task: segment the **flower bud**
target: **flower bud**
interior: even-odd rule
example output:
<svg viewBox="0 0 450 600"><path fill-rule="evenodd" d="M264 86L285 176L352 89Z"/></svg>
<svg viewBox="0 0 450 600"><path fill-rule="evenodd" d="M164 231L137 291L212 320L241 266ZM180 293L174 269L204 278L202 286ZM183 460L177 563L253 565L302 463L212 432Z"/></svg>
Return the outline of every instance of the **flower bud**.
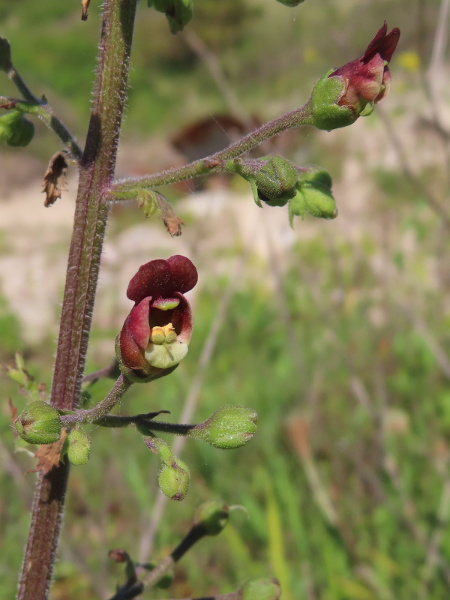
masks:
<svg viewBox="0 0 450 600"><path fill-rule="evenodd" d="M149 7L153 6L156 10L165 14L168 21L171 33L174 34L183 30L184 26L192 19L193 13L193 4L192 0L148 0L148 5Z"/></svg>
<svg viewBox="0 0 450 600"><path fill-rule="evenodd" d="M159 487L163 494L173 500L180 501L184 499L188 491L190 482L190 473L189 469L185 463L176 457L174 455L173 460L170 464L163 464L158 476L158 481Z"/></svg>
<svg viewBox="0 0 450 600"><path fill-rule="evenodd" d="M268 579L252 579L243 584L240 589L240 600L278 600L281 596L281 588L278 580L274 578Z"/></svg>
<svg viewBox="0 0 450 600"><path fill-rule="evenodd" d="M0 37L0 70L7 72L12 68L11 56L11 52L10 45L7 39Z"/></svg>
<svg viewBox="0 0 450 600"><path fill-rule="evenodd" d="M91 445L91 441L87 434L83 430L78 428L70 432L66 440L67 448L67 456L70 463L74 465L83 465L87 463L89 458Z"/></svg>
<svg viewBox="0 0 450 600"><path fill-rule="evenodd" d="M207 442L209 445L222 449L233 449L245 445L253 436L256 430L257 414L254 410L241 406L233 406L229 405L220 408L208 419L192 428L189 432L189 437Z"/></svg>
<svg viewBox="0 0 450 600"><path fill-rule="evenodd" d="M371 41L363 56L325 74L316 84L313 90L309 104L311 119L311 124L320 129L330 130L346 126L352 123L360 116L366 116L372 112L374 105L387 96L391 83L391 77L388 66L397 45L400 35L399 29L395 28L388 33L386 21Z"/></svg>
<svg viewBox="0 0 450 600"><path fill-rule="evenodd" d="M195 517L195 525L202 528L206 535L213 536L218 535L224 529L228 522L230 509L229 509L228 505L220 501L211 501L203 503L197 510Z"/></svg>
<svg viewBox="0 0 450 600"><path fill-rule="evenodd" d="M0 143L6 144L10 146L25 146L30 143L34 135L34 124L26 119L21 112L15 110L0 117Z"/></svg>
<svg viewBox="0 0 450 600"><path fill-rule="evenodd" d="M322 170L317 169L308 171L299 175L299 179L296 196L289 201L289 219L292 226L294 216L300 216L303 218L307 213L317 218L332 219L337 216L337 210L334 198L331 191L331 187L332 183L331 178L327 172Z"/></svg>
<svg viewBox="0 0 450 600"><path fill-rule="evenodd" d="M237 173L250 183L256 204L261 207L261 200L272 206L284 206L287 202L295 193L295 186L297 182L298 175L298 171L294 164L280 156L268 156L260 159L243 159L237 158L226 163L226 171Z"/></svg>
<svg viewBox="0 0 450 600"><path fill-rule="evenodd" d="M15 426L16 430L22 439L31 444L47 444L55 442L60 438L62 428L58 411L52 406L43 401L34 401L28 405L15 421Z"/></svg>

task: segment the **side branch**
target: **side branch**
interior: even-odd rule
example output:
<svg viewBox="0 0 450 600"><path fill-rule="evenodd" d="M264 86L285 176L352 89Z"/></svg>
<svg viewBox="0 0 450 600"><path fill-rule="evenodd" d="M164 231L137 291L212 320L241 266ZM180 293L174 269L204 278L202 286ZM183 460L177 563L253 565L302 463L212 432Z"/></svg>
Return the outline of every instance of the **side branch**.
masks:
<svg viewBox="0 0 450 600"><path fill-rule="evenodd" d="M155 188L165 185L180 182L203 174L212 173L222 170L223 162L237 157L251 150L277 134L288 129L311 123L309 111L309 102L302 107L279 117L267 123L226 148L208 157L194 161L183 167L170 169L151 175L121 180L114 183L111 188L110 197L112 201L133 197L135 190L143 188Z"/></svg>

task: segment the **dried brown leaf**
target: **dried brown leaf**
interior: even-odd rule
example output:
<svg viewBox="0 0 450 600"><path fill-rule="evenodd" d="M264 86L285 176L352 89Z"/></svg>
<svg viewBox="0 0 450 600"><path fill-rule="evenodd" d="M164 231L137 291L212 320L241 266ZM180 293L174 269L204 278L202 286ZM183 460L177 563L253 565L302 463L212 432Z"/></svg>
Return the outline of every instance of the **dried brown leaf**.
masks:
<svg viewBox="0 0 450 600"><path fill-rule="evenodd" d="M51 157L47 171L46 171L42 185L43 191L46 195L46 199L44 205L46 207L51 206L57 199L61 197L62 191L64 191L65 177L68 166L65 155L65 152L58 152Z"/></svg>
<svg viewBox="0 0 450 600"><path fill-rule="evenodd" d="M58 441L51 444L40 445L36 451L35 455L38 460L36 467L31 471L41 471L45 474L52 470L55 467L59 465L61 457L61 451L68 433L63 429L60 439Z"/></svg>
<svg viewBox="0 0 450 600"><path fill-rule="evenodd" d="M169 233L172 237L179 236L183 233L181 227L184 223L175 213L169 201L161 194L157 192L156 199L159 208L161 212L161 217Z"/></svg>
<svg viewBox="0 0 450 600"><path fill-rule="evenodd" d="M11 423L15 423L16 419L17 419L18 413L17 407L13 404L13 402L11 398L8 398L8 402L10 413L11 419Z"/></svg>
<svg viewBox="0 0 450 600"><path fill-rule="evenodd" d="M81 19L85 21L88 17L88 9L90 4L90 0L82 0L81 5L82 3L82 14Z"/></svg>

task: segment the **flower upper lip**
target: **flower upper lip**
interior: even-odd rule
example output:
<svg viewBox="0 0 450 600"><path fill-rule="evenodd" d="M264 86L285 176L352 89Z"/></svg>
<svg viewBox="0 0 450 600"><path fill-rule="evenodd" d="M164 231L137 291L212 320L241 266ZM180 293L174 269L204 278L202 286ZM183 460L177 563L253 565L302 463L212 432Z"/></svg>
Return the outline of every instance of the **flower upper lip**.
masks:
<svg viewBox="0 0 450 600"><path fill-rule="evenodd" d="M137 304L145 298L150 296L154 299L175 297L175 293L178 292L182 294L190 290L196 285L198 278L197 270L190 260L183 256L179 255L175 255L166 260L162 259L153 260L141 266L136 274L130 281L127 291L127 297L132 300Z"/></svg>

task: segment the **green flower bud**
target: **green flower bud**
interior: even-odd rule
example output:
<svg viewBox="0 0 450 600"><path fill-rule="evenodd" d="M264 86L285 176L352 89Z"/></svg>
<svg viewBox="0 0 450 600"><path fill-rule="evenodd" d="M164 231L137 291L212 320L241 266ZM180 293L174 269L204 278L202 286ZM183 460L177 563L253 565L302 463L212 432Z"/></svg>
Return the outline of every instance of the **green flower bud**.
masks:
<svg viewBox="0 0 450 600"><path fill-rule="evenodd" d="M307 213L317 218L332 219L337 216L337 210L335 201L331 191L332 182L328 172L321 170L312 170L300 174L298 183L296 196L289 201L289 219L292 226L294 216L300 216L303 218Z"/></svg>
<svg viewBox="0 0 450 600"><path fill-rule="evenodd" d="M36 401L29 404L17 418L14 425L20 437L30 444L47 444L55 442L60 438L62 428L58 412L55 408L43 401Z"/></svg>
<svg viewBox="0 0 450 600"><path fill-rule="evenodd" d="M6 144L10 146L25 146L30 143L34 135L34 124L26 119L21 112L15 110L0 117L0 143Z"/></svg>
<svg viewBox="0 0 450 600"><path fill-rule="evenodd" d="M192 0L148 0L148 5L149 7L153 6L156 10L165 14L169 24L170 30L172 34L182 31L185 26L193 17L193 4Z"/></svg>
<svg viewBox="0 0 450 600"><path fill-rule="evenodd" d="M7 72L12 68L11 55L11 51L9 41L4 38L0 38L0 70Z"/></svg>
<svg viewBox="0 0 450 600"><path fill-rule="evenodd" d="M158 476L158 481L159 487L163 494L173 500L180 501L184 499L188 491L190 482L190 473L189 469L185 463L174 456L171 464L163 464Z"/></svg>
<svg viewBox="0 0 450 600"><path fill-rule="evenodd" d="M74 465L83 465L87 463L89 458L91 445L91 441L87 434L81 429L76 429L70 432L66 440L67 448L67 456L70 463Z"/></svg>
<svg viewBox="0 0 450 600"><path fill-rule="evenodd" d="M188 433L189 437L207 442L209 445L222 449L233 449L245 445L253 436L256 430L257 414L254 410L241 406L224 406L219 409L208 419L192 428Z"/></svg>
<svg viewBox="0 0 450 600"><path fill-rule="evenodd" d="M154 437L147 437L144 440L149 448L154 452L159 454L163 463L158 476L158 483L160 489L165 495L174 500L182 501L188 492L190 481L190 471L186 464L174 455L167 443L162 439Z"/></svg>
<svg viewBox="0 0 450 600"><path fill-rule="evenodd" d="M280 156L268 156L260 159L243 159L237 158L226 163L226 170L240 175L250 183L256 204L261 207L261 200L272 206L284 206L287 202L295 193L295 188L298 177L298 171L294 164Z"/></svg>
<svg viewBox="0 0 450 600"><path fill-rule="evenodd" d="M252 579L243 584L240 589L240 600L278 600L281 596L281 588L278 580L274 578L268 579Z"/></svg>
<svg viewBox="0 0 450 600"><path fill-rule="evenodd" d="M195 517L195 524L203 529L206 535L214 536L219 534L226 526L229 520L229 509L228 505L220 501L210 501L204 503L197 509Z"/></svg>
<svg viewBox="0 0 450 600"><path fill-rule="evenodd" d="M329 77L335 70L331 70L318 80L313 89L309 103L311 118L311 124L319 129L328 131L350 125L359 117L350 107L337 105L344 92L345 86L344 80L340 77Z"/></svg>

